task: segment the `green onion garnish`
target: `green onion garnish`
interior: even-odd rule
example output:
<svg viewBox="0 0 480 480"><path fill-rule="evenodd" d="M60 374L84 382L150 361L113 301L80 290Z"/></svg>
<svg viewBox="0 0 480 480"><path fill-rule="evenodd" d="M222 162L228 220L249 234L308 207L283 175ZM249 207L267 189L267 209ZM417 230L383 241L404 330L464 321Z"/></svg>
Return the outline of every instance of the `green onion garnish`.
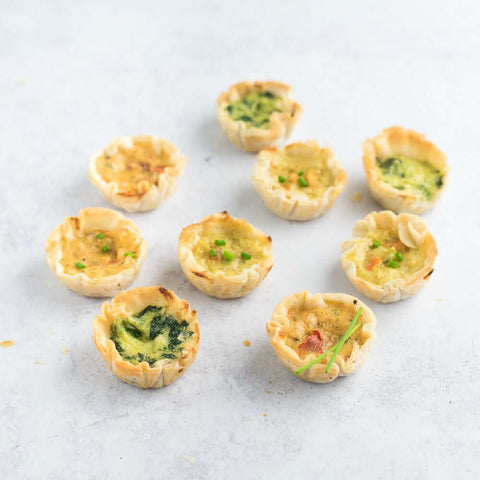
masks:
<svg viewBox="0 0 480 480"><path fill-rule="evenodd" d="M371 246L372 249L378 248L381 244L382 243L378 240L375 240Z"/></svg>
<svg viewBox="0 0 480 480"><path fill-rule="evenodd" d="M124 255L125 257L130 256L133 258L135 258L136 255L135 252L126 252Z"/></svg>
<svg viewBox="0 0 480 480"><path fill-rule="evenodd" d="M209 254L211 257L215 257L217 254L217 252L212 249L209 250Z"/></svg>
<svg viewBox="0 0 480 480"><path fill-rule="evenodd" d="M243 252L241 252L241 257L246 260L247 260L251 259L251 255L247 253Z"/></svg>
<svg viewBox="0 0 480 480"><path fill-rule="evenodd" d="M298 176L300 176L304 175L304 171L303 170L299 172L298 171Z"/></svg>
<svg viewBox="0 0 480 480"><path fill-rule="evenodd" d="M75 265L78 269L83 269L85 268L85 264L84 264L80 262L76 262Z"/></svg>
<svg viewBox="0 0 480 480"><path fill-rule="evenodd" d="M106 245L102 247L102 252L105 253L109 251L109 249L108 245Z"/></svg>
<svg viewBox="0 0 480 480"><path fill-rule="evenodd" d="M226 260L230 262L233 261L234 257L234 256L231 252L227 251L224 251L222 255L222 257Z"/></svg>
<svg viewBox="0 0 480 480"><path fill-rule="evenodd" d="M286 179L284 176L279 175L278 178L279 182L281 183L285 183Z"/></svg>
<svg viewBox="0 0 480 480"><path fill-rule="evenodd" d="M397 261L393 260L390 260L387 264L388 267L393 268L397 268L398 266L398 265Z"/></svg>
<svg viewBox="0 0 480 480"><path fill-rule="evenodd" d="M223 240L217 239L214 243L218 246L222 246L226 244L227 243Z"/></svg>
<svg viewBox="0 0 480 480"><path fill-rule="evenodd" d="M404 258L401 252L397 252L395 255L395 256L398 261L402 261Z"/></svg>
<svg viewBox="0 0 480 480"><path fill-rule="evenodd" d="M104 234L102 233L98 233L97 235L96 233L96 238L101 239L105 238L104 237Z"/></svg>
<svg viewBox="0 0 480 480"><path fill-rule="evenodd" d="M299 177L298 180L299 185L303 187L307 187L308 185L307 181L302 177Z"/></svg>

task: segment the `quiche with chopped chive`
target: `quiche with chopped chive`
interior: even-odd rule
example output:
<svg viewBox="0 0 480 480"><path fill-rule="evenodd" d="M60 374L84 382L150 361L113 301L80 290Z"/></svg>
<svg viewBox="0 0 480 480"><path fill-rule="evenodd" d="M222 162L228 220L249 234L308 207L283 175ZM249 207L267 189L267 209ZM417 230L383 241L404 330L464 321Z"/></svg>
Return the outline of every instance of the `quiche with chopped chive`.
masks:
<svg viewBox="0 0 480 480"><path fill-rule="evenodd" d="M273 266L272 247L271 238L243 219L231 217L226 211L206 217L196 224L191 225L183 229L179 237L178 250L178 258L184 273L190 282L201 291L209 295L219 298L235 298L244 296L261 283Z"/></svg>
<svg viewBox="0 0 480 480"><path fill-rule="evenodd" d="M80 210L77 216L68 217L49 234L46 245L47 261L50 268L55 275L64 285L82 295L92 297L106 297L114 295L126 287L136 278L147 255L147 245L135 223L117 212L110 209L93 207Z"/></svg>
<svg viewBox="0 0 480 480"><path fill-rule="evenodd" d="M362 220L357 221L353 230L353 238L345 242L342 246L341 264L345 272L356 289L374 301L386 303L405 299L418 292L431 276L435 259L437 255L437 247L433 236L428 232L425 222L417 216L404 213L397 215L390 211L372 212Z"/></svg>
<svg viewBox="0 0 480 480"><path fill-rule="evenodd" d="M245 81L236 84L220 95L217 101L217 116L222 129L225 134L236 147L246 151L257 152L263 148L274 146L278 143L287 139L301 116L302 107L290 97L291 87L282 83L271 81L264 82L260 81L253 82Z"/></svg>
<svg viewBox="0 0 480 480"><path fill-rule="evenodd" d="M122 292L115 297L111 303L104 302L101 313L93 320L94 341L97 348L111 371L118 377L128 383L141 388L159 388L171 383L184 373L193 362L198 351L200 339L196 310L191 310L188 303L166 288L160 287L141 287Z"/></svg>
<svg viewBox="0 0 480 480"><path fill-rule="evenodd" d="M446 155L419 133L399 127L392 127L383 131L377 136L367 140L363 144L363 163L367 178L368 186L373 197L380 205L397 213L403 212L418 214L432 207L438 200L443 192L448 179L449 171Z"/></svg>
<svg viewBox="0 0 480 480"><path fill-rule="evenodd" d="M143 136L123 137L115 139L104 149L94 155L90 160L89 173L90 180L100 191L106 200L112 204L129 212L146 211L154 209L175 191L178 179L187 161L187 157L183 156L175 146L165 140L152 136Z"/></svg>
<svg viewBox="0 0 480 480"><path fill-rule="evenodd" d="M300 142L291 144L281 149L274 147L261 150L258 155L252 178L255 188L268 208L277 215L290 220L309 220L325 214L333 205L340 194L346 186L347 177L345 172L331 150L327 148L321 148L314 140L306 142Z"/></svg>
<svg viewBox="0 0 480 480"><path fill-rule="evenodd" d="M272 346L286 368L303 380L318 383L330 382L339 376L344 376L356 372L362 365L369 353L375 338L374 328L376 324L376 318L372 310L359 300L350 295L329 293L312 295L308 290L285 297L275 309L272 316L266 327ZM352 320L356 323L355 328L351 328Z"/></svg>

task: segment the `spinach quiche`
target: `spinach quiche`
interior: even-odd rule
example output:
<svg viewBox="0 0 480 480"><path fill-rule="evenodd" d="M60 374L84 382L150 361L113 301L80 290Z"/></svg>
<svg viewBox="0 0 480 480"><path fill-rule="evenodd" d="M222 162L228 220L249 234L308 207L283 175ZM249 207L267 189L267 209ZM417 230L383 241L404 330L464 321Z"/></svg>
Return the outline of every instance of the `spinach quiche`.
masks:
<svg viewBox="0 0 480 480"><path fill-rule="evenodd" d="M272 346L280 360L288 370L303 380L318 383L330 382L340 376L345 376L355 372L360 368L367 357L375 338L374 330L377 320L371 309L355 297L340 293L312 294L306 290L285 297L274 310L271 320L267 323L266 328ZM353 320L357 324L343 344L342 340L348 332ZM300 372L305 366L319 357L323 357L316 363Z"/></svg>
<svg viewBox="0 0 480 480"><path fill-rule="evenodd" d="M363 163L366 174L368 186L373 197L380 205L397 213L401 212L418 214L432 207L439 199L448 180L449 172L446 155L419 133L399 127L391 127L381 132L378 136L368 139L362 144L363 150Z"/></svg>
<svg viewBox="0 0 480 480"><path fill-rule="evenodd" d="M244 296L261 283L273 266L272 245L271 237L267 236L261 231L243 219L231 217L226 211L203 218L199 223L184 228L180 234L178 246L178 258L184 273L190 282L201 291L211 296L219 298L235 298Z"/></svg>
<svg viewBox="0 0 480 480"><path fill-rule="evenodd" d="M222 129L225 134L236 147L246 151L257 152L263 148L274 146L278 143L287 139L301 116L302 108L299 104L291 99L291 87L282 83L271 81L258 81L254 82L246 81L231 86L228 91L222 93L217 100L217 116Z"/></svg>
<svg viewBox="0 0 480 480"><path fill-rule="evenodd" d="M261 150L258 154L252 178L255 188L268 208L277 215L290 220L309 220L325 214L333 205L340 194L346 186L347 176L345 172L331 150L327 148L321 148L315 141L293 143L283 148L273 147Z"/></svg>
<svg viewBox="0 0 480 480"><path fill-rule="evenodd" d="M187 161L187 157L183 156L176 147L167 141L153 136L143 136L121 137L114 140L104 149L97 153L91 158L89 168L89 176L91 181L100 191L106 200L112 204L129 212L146 211L154 209L175 191L178 179Z"/></svg>
<svg viewBox="0 0 480 480"><path fill-rule="evenodd" d="M397 215L390 211L371 212L362 220L357 221L353 230L353 238L343 243L342 248L341 264L348 277L358 291L375 301L383 303L393 302L407 298L418 292L431 276L435 259L437 255L437 247L433 236L428 232L425 222L418 216L404 213Z"/></svg>
<svg viewBox="0 0 480 480"><path fill-rule="evenodd" d="M199 346L200 338L197 314L186 301L177 297L175 293L163 287L141 287L122 292L115 297L111 303L104 302L101 313L93 320L94 343L111 371L122 380L132 385L143 388L159 388L171 383L184 373L195 359Z"/></svg>
<svg viewBox="0 0 480 480"><path fill-rule="evenodd" d="M117 212L110 209L93 207L80 210L77 216L67 217L64 222L54 228L47 239L46 245L47 261L50 268L59 281L69 288L84 296L93 297L105 297L112 296L128 286L137 276L147 255L147 245L135 223Z"/></svg>

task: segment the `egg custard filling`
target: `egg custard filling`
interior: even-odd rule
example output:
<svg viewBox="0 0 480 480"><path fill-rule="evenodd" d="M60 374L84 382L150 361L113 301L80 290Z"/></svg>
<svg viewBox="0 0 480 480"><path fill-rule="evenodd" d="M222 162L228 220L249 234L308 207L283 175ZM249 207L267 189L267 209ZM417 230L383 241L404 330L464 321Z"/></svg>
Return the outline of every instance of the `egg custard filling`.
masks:
<svg viewBox="0 0 480 480"><path fill-rule="evenodd" d="M282 112L284 109L284 101L281 97L270 92L255 89L242 98L228 104L225 108L230 118L235 121L243 121L248 125L253 127L267 129L270 125L270 117L275 112Z"/></svg>
<svg viewBox="0 0 480 480"><path fill-rule="evenodd" d="M220 225L211 225L205 226L202 233L193 248L193 254L199 264L211 273L216 273L222 270L226 276L230 276L239 274L246 268L248 268L255 264L265 264L269 257L264 253L265 243L265 238L260 237L253 232L246 231L242 228L233 220L227 221Z"/></svg>
<svg viewBox="0 0 480 480"><path fill-rule="evenodd" d="M111 154L106 151L95 160L96 170L105 182L114 182L119 184L120 191L134 193L142 193L158 183L159 176L169 167L173 166L170 156L161 151L157 151L151 140L140 140L136 139L133 148L129 148L119 145L116 153Z"/></svg>
<svg viewBox="0 0 480 480"><path fill-rule="evenodd" d="M429 253L427 243L418 248L412 248L407 246L399 239L398 230L390 230L376 229L369 232L363 241L357 243L347 257L350 260L356 265L356 272L357 276L369 282L379 285L398 279L407 279L423 268Z"/></svg>
<svg viewBox="0 0 480 480"><path fill-rule="evenodd" d="M427 201L431 200L443 184L443 176L440 171L426 161L422 161L401 155L381 159L377 158L375 165L378 178L390 185L394 188L419 197Z"/></svg>
<svg viewBox="0 0 480 480"><path fill-rule="evenodd" d="M291 307L286 314L289 320L288 328L281 332L285 339L286 345L293 349L301 359L312 353L319 355L328 350L338 343L346 332L357 311L354 304L348 304L338 301L328 301L324 305L306 309L303 305ZM361 346L369 337L369 333L359 328L348 338L339 351L339 355L346 360L352 352L353 345L357 343ZM362 323L362 315L359 316L358 324Z"/></svg>
<svg viewBox="0 0 480 480"><path fill-rule="evenodd" d="M334 173L327 163L331 156L331 152L327 149L318 149L314 153L313 149L309 155L296 155L294 149L287 148L278 151L280 152L272 160L270 164L270 174L276 178L280 187L288 191L299 191L305 194L310 198L317 198L323 195L328 188L335 185L336 179Z"/></svg>
<svg viewBox="0 0 480 480"><path fill-rule="evenodd" d="M119 228L106 231L98 230L87 232L80 232L76 229L73 238L62 237L60 241L62 253L62 257L60 261L65 273L73 275L78 273L82 273L91 279L105 277L117 274L123 270L132 267L132 262L136 262L137 251L142 240L137 233L127 228Z"/></svg>
<svg viewBox="0 0 480 480"><path fill-rule="evenodd" d="M111 339L122 358L132 364L137 365L145 360L150 366L162 359L176 359L181 353L186 343L194 333L189 327L189 323L185 320L179 321L163 307L149 305L138 313L117 318L113 322L111 328Z"/></svg>

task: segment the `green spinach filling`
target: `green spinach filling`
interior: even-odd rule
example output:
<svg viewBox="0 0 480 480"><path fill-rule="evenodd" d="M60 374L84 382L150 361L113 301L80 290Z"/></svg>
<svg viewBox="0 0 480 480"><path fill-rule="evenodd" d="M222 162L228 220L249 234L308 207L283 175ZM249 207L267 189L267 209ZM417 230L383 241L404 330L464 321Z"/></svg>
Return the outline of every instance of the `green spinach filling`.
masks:
<svg viewBox="0 0 480 480"><path fill-rule="evenodd" d="M269 128L270 118L273 112L283 112L283 102L282 98L268 91L260 91L256 90L249 93L244 97L227 105L226 110L231 119L238 121L242 121L253 127L262 128Z"/></svg>
<svg viewBox="0 0 480 480"><path fill-rule="evenodd" d="M144 361L152 365L160 359L175 359L183 349L185 343L194 333L185 319L178 323L175 317L169 314L164 307L160 307L149 305L141 311L131 316L123 316L116 319L111 326L111 339L115 344L117 350L124 360L136 365Z"/></svg>
<svg viewBox="0 0 480 480"><path fill-rule="evenodd" d="M429 162L421 161L405 156L397 156L376 160L376 169L379 178L390 185L399 190L404 190L409 193L416 195L428 201L431 200L436 193L443 185L443 176L439 170L432 166Z"/></svg>

